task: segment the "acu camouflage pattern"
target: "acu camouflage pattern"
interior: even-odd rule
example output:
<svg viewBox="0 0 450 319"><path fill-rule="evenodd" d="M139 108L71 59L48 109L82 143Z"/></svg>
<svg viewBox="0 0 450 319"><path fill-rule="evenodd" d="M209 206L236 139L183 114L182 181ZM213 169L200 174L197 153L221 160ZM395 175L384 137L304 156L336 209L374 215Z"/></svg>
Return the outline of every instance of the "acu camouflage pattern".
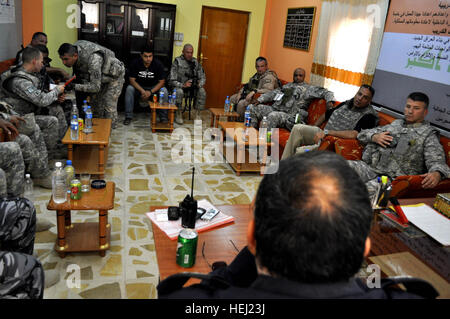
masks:
<svg viewBox="0 0 450 319"><path fill-rule="evenodd" d="M250 78L248 83L243 87L241 88L239 92L235 94L230 97L230 102L237 105L236 112L240 114L241 118L243 116L246 108L250 104L245 99L246 95L256 88L257 93L263 94L273 90L279 87L279 80L276 73L273 71L268 69L267 71L260 76L257 72Z"/></svg>
<svg viewBox="0 0 450 319"><path fill-rule="evenodd" d="M363 152L362 161L348 161L349 165L356 170L359 175L366 185L371 196L375 194L377 183L377 176L386 175L392 180L399 176L406 175L417 175L435 171L440 172L444 178L450 178L450 169L446 163L444 151L442 146L439 141L439 137L438 132L434 129L425 121L421 123L411 124L406 124L402 118L394 121L388 125L368 130L364 130L359 133L357 137L360 142L367 144ZM372 135L387 131L395 138L391 143L391 147L385 148L371 141Z"/></svg>
<svg viewBox="0 0 450 319"><path fill-rule="evenodd" d="M364 115L369 114L374 115L377 119L378 123L378 114L371 105L363 108L353 107L353 99L344 102L343 106L333 112L328 121L324 129L340 131L350 130L354 130L356 126L359 121Z"/></svg>
<svg viewBox="0 0 450 319"><path fill-rule="evenodd" d="M114 52L106 48L95 43L83 40L80 40L74 43L78 50L78 59L73 69L79 83L75 84L75 90L92 94L91 104L94 117L105 118L111 118L113 129L116 125L118 120L117 103L123 87L125 72L125 67L123 63L115 57Z"/></svg>
<svg viewBox="0 0 450 319"><path fill-rule="evenodd" d="M0 145L0 168L3 172L0 176L0 197L13 196L18 196L23 193L24 178L25 170L25 165L22 156L21 150L19 144L15 142L2 142Z"/></svg>
<svg viewBox="0 0 450 319"><path fill-rule="evenodd" d="M176 105L179 106L181 105L185 93L182 87L185 82L196 77L198 82L197 98L196 103L194 106L195 109L200 110L204 109L205 104L206 100L206 92L203 87L206 81L206 76L203 69L201 64L196 60L198 59L193 58L191 63L186 60L182 54L181 56L177 57L172 64L168 80L169 85L171 88L176 90ZM193 68L190 67L192 62Z"/></svg>
<svg viewBox="0 0 450 319"><path fill-rule="evenodd" d="M58 121L58 126L56 131L57 137L55 141L62 139L67 131L68 125L65 117L63 108L57 103L58 93L55 89L49 92L45 92L41 76L37 73L31 73L24 70L22 66L13 72L9 70L3 73L1 77L1 82L0 99L5 102L11 105L16 113L23 115L29 113L34 113L37 115L47 116L46 113L50 116L56 117Z"/></svg>
<svg viewBox="0 0 450 319"><path fill-rule="evenodd" d="M250 105L250 112L252 120L252 125L256 128L264 116L267 116L269 124L269 128L276 128L274 127L284 128L291 130L295 122L296 114L299 114L301 123L305 123L306 117L309 115L307 110L311 101L317 98L325 99L327 102L334 101L334 97L333 93L323 88L304 83L299 83L291 82L282 87L266 93L259 97L258 102L263 103L273 101L277 94L283 94L283 97L278 101L274 101L273 105Z"/></svg>

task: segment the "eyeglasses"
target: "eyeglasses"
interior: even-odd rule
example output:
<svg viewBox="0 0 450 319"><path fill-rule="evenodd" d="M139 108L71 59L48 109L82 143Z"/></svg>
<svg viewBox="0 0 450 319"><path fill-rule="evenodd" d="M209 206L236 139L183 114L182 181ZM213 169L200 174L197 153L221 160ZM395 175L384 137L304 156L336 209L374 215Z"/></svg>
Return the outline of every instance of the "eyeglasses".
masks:
<svg viewBox="0 0 450 319"><path fill-rule="evenodd" d="M213 270L222 266L226 266L226 263L222 261L215 262L211 265L205 255L205 249L206 241L204 241L202 245L202 256L205 261L210 269ZM240 251L232 240L230 238L230 242L236 251L236 256Z"/></svg>

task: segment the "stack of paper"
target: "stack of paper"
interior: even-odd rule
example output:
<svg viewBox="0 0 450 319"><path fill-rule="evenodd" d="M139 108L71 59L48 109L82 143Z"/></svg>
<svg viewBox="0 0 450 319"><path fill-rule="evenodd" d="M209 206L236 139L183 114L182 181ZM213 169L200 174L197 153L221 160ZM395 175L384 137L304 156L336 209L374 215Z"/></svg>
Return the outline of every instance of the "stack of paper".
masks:
<svg viewBox="0 0 450 319"><path fill-rule="evenodd" d="M147 215L155 225L161 229L171 240L177 239L180 232L183 228L181 225L181 217L177 220L173 221L169 221L167 217L167 209L160 209L153 212L146 213ZM198 232L206 231L206 230L225 224L230 223L234 221L234 217L225 214L220 211L213 219L209 221L205 221L198 219L196 222L195 230ZM207 212L211 208L218 209L206 200L199 200L198 203L198 207L204 208Z"/></svg>
<svg viewBox="0 0 450 319"><path fill-rule="evenodd" d="M445 246L450 246L450 220L427 205L425 204L416 204L418 205L405 206L401 206L409 222L414 224L417 227L426 233L440 243Z"/></svg>

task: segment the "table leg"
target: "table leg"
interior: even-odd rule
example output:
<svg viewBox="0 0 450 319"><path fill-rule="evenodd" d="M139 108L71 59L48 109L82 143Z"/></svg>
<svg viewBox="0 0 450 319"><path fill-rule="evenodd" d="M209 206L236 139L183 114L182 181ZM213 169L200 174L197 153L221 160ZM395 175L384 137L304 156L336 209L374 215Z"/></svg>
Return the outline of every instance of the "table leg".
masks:
<svg viewBox="0 0 450 319"><path fill-rule="evenodd" d="M214 115L211 111L211 120L210 127L215 127L213 126L214 124Z"/></svg>
<svg viewBox="0 0 450 319"><path fill-rule="evenodd" d="M65 217L66 215L64 210L58 210L57 213L57 245L56 249L60 257L63 258L65 257L65 253L64 250L68 247L66 246L65 233Z"/></svg>
<svg viewBox="0 0 450 319"><path fill-rule="evenodd" d="M108 211L106 210L100 210L99 213L99 238L100 252L100 256L103 257L105 256L105 251L108 247L109 246L107 242L106 243L106 238L108 219Z"/></svg>
<svg viewBox="0 0 450 319"><path fill-rule="evenodd" d="M218 126L219 116L215 115L217 116L214 116L215 122L215 126L213 126L217 128Z"/></svg>
<svg viewBox="0 0 450 319"><path fill-rule="evenodd" d="M156 131L156 109L151 109L151 118L152 132L155 133Z"/></svg>
<svg viewBox="0 0 450 319"><path fill-rule="evenodd" d="M73 160L73 144L69 144L67 145L68 151L68 160Z"/></svg>
<svg viewBox="0 0 450 319"><path fill-rule="evenodd" d="M105 163L104 152L105 154L105 146L103 145L99 145L99 158L98 169L100 173L102 179L104 177Z"/></svg>
<svg viewBox="0 0 450 319"><path fill-rule="evenodd" d="M71 219L71 211L69 210L65 210L64 212L65 224L65 228L68 229L72 228Z"/></svg>
<svg viewBox="0 0 450 319"><path fill-rule="evenodd" d="M173 110L169 110L169 117L170 131L172 134L174 127L174 115L175 111Z"/></svg>

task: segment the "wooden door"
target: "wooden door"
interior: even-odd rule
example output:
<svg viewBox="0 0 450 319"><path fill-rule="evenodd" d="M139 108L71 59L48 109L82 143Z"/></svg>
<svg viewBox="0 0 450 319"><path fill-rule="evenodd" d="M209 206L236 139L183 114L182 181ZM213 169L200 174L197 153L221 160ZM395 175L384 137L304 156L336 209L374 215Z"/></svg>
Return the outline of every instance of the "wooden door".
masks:
<svg viewBox="0 0 450 319"><path fill-rule="evenodd" d="M249 16L248 12L239 11L207 7L202 7L202 19L199 46L197 57L202 64L206 74L206 82L205 89L207 94L206 107L223 107L226 96L230 96L236 92L236 88L241 82L246 41Z"/></svg>

